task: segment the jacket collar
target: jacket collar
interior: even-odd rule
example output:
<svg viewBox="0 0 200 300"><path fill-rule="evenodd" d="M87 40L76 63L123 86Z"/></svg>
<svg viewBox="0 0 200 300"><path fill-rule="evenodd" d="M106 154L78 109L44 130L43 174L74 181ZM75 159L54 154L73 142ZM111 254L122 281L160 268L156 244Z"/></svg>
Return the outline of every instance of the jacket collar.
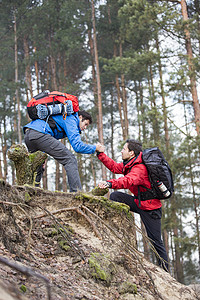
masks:
<svg viewBox="0 0 200 300"><path fill-rule="evenodd" d="M125 168L127 168L131 167L135 164L142 163L142 152L140 152L137 156L132 158L129 160L124 160L123 163Z"/></svg>
<svg viewBox="0 0 200 300"><path fill-rule="evenodd" d="M130 163L131 165L134 161L135 163L135 159L136 160L138 156L136 156L132 157L132 158L128 160L129 159L123 160L123 162L124 166L125 166Z"/></svg>

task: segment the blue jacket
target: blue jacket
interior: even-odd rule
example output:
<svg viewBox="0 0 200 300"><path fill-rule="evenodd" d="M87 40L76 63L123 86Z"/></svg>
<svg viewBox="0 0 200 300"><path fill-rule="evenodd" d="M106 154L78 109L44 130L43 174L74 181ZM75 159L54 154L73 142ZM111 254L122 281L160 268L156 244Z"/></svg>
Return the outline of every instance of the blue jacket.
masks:
<svg viewBox="0 0 200 300"><path fill-rule="evenodd" d="M96 149L96 146L94 145L87 144L83 143L80 137L81 131L79 125L79 121L78 113L65 117L67 118L64 120L62 115L56 115L52 116L52 117L56 123L57 128L53 132L52 130L47 122L43 120L39 119L34 120L24 126L24 132L26 128L30 128L42 133L46 134L50 134L52 136L57 139L61 139L67 137L75 152L79 153L90 154L94 153Z"/></svg>

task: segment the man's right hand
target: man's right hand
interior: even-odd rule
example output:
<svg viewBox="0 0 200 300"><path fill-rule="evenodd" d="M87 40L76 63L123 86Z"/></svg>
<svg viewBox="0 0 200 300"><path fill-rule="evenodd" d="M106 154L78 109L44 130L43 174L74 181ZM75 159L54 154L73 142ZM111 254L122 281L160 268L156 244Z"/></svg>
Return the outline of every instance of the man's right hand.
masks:
<svg viewBox="0 0 200 300"><path fill-rule="evenodd" d="M109 188L110 187L110 183L105 181L103 181L99 183L98 186L99 188L104 189Z"/></svg>
<svg viewBox="0 0 200 300"><path fill-rule="evenodd" d="M97 143L96 146L96 151L99 152L104 152L105 150L105 146L99 143Z"/></svg>

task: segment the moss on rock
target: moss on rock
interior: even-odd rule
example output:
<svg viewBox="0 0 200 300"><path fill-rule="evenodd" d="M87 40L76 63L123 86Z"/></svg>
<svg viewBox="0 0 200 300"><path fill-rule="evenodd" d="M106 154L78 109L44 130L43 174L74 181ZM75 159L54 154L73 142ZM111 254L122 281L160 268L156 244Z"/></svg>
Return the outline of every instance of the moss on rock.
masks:
<svg viewBox="0 0 200 300"><path fill-rule="evenodd" d="M97 186L97 187L94 188L91 192L92 195L97 196L103 196L108 193L109 189L108 188L104 189L102 189Z"/></svg>
<svg viewBox="0 0 200 300"><path fill-rule="evenodd" d="M108 255L106 255L99 253L91 253L90 257L88 260L90 271L91 276L97 280L101 280L102 281L108 286L110 286L113 276L116 272L116 267L114 263L112 262L111 261Z"/></svg>
<svg viewBox="0 0 200 300"><path fill-rule="evenodd" d="M25 197L24 195L25 203L29 203L31 201L31 197L29 193L26 191L25 192Z"/></svg>
<svg viewBox="0 0 200 300"><path fill-rule="evenodd" d="M137 294L137 288L136 284L132 283L128 281L123 282L119 287L118 290L120 294L127 294L125 293L133 294Z"/></svg>
<svg viewBox="0 0 200 300"><path fill-rule="evenodd" d="M83 201L87 201L90 203L95 204L99 204L108 209L113 209L120 213L122 213L124 212L128 217L132 219L132 215L130 212L130 207L127 205L126 204L113 201L110 200L105 197L101 196L93 196L92 194L88 193L79 192L76 196L76 198Z"/></svg>
<svg viewBox="0 0 200 300"><path fill-rule="evenodd" d="M62 249L66 251L66 252L70 250L71 248L67 243L65 240L61 240L60 242L59 240L59 245L61 248Z"/></svg>

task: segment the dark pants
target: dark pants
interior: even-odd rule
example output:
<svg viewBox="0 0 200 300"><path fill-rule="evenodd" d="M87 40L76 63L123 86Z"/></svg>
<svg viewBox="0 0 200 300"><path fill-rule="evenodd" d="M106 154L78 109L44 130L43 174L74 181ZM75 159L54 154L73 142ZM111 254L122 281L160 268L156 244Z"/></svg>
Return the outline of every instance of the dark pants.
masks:
<svg viewBox="0 0 200 300"><path fill-rule="evenodd" d="M48 154L58 161L59 163L63 165L65 169L67 174L68 182L70 188L70 192L75 192L82 189L78 169L77 161L74 155L59 141L50 135L41 133L32 129L28 129L25 133L25 142L28 149L31 153L35 152L39 150ZM40 166L37 171L36 181L39 183L43 173L43 166Z"/></svg>
<svg viewBox="0 0 200 300"><path fill-rule="evenodd" d="M139 214L145 226L147 234L156 250L159 255L164 261L163 261L158 258L159 265L163 267L166 270L168 270L168 259L166 251L163 242L161 238L161 222L162 210L161 208L149 211L140 209L135 203L134 201L135 197L121 192L116 191L116 192L111 193L110 198L112 200L118 202L127 204L130 208L130 211L132 211Z"/></svg>

